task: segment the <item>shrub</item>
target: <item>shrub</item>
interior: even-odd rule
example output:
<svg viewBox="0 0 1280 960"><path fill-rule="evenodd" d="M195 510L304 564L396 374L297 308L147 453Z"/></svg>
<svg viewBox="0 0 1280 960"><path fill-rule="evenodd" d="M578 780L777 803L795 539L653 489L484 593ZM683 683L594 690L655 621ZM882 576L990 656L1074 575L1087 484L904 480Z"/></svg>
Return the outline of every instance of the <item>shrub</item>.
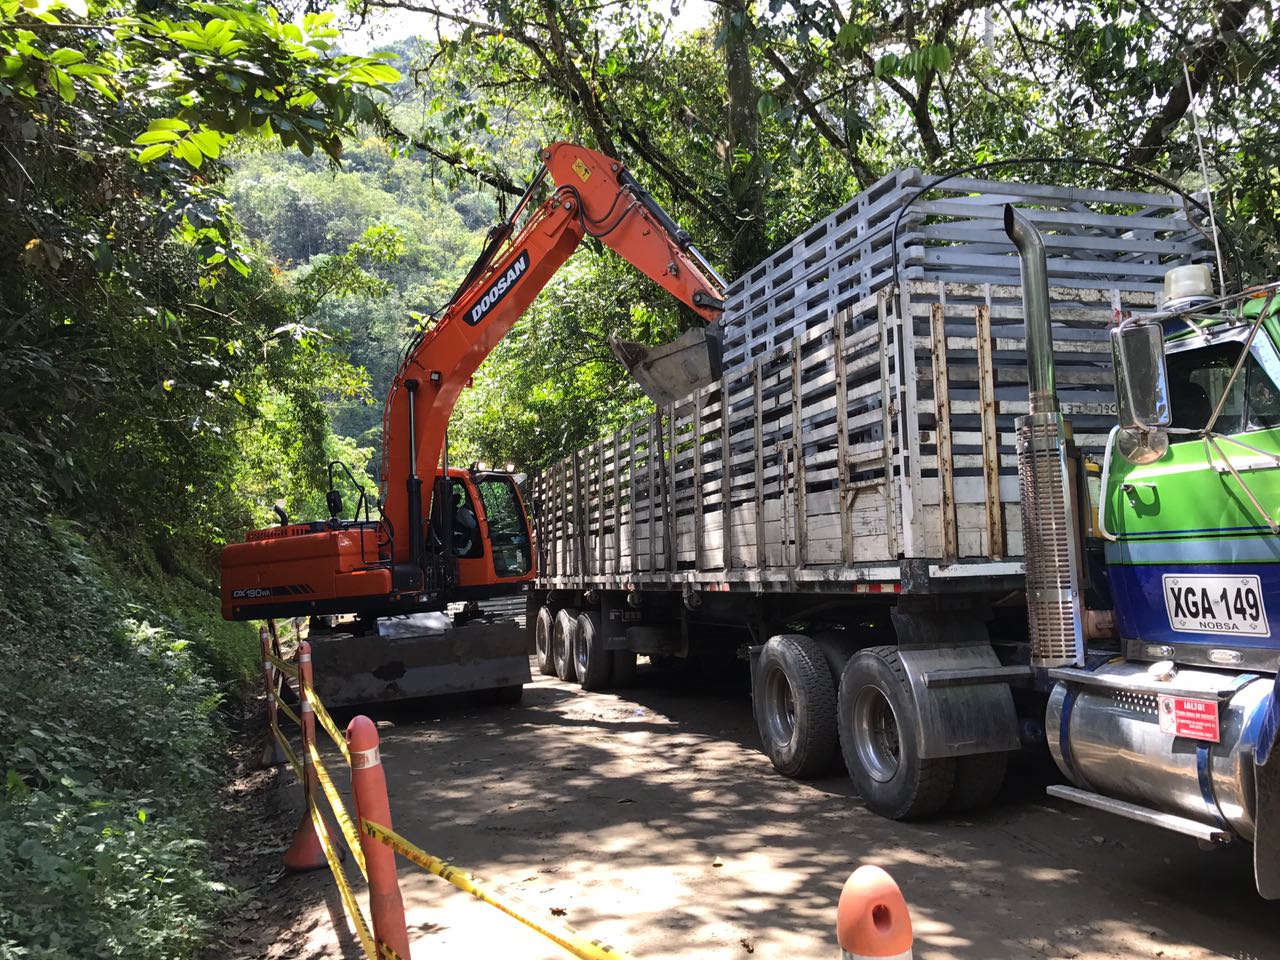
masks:
<svg viewBox="0 0 1280 960"><path fill-rule="evenodd" d="M0 800L0 956L32 958L181 957L193 954L224 890L204 865L223 730L216 711L221 697L207 662L195 653L202 646L230 677L244 669L231 634L203 634L182 611L161 611L167 597L132 577L69 523L30 520L29 505L40 500L39 487L20 480L31 475L20 462L5 475L20 478L0 495L7 521L0 530L0 724L0 752L4 765Z"/></svg>

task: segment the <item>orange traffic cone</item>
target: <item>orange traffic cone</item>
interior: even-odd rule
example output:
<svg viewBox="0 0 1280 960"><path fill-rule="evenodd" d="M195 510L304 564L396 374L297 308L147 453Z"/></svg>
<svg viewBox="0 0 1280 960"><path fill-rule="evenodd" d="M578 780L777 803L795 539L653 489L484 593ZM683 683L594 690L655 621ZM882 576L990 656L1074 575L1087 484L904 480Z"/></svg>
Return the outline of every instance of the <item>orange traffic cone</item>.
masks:
<svg viewBox="0 0 1280 960"><path fill-rule="evenodd" d="M315 741L315 720L311 700L313 693L310 643L302 641L297 654L302 745L301 756L303 768L304 801L305 807L298 827L283 860L285 867L291 871L302 872L322 868L327 865L325 854L310 812L309 806L319 794L317 777L308 746ZM330 846L334 848L340 860L344 858L344 851L334 843L330 834ZM323 828L328 832L326 823Z"/></svg>
<svg viewBox="0 0 1280 960"><path fill-rule="evenodd" d="M886 871L876 866L864 865L853 872L846 882L840 897L837 914L837 938L846 960L911 960L913 939L911 923L904 898L897 884Z"/></svg>
<svg viewBox="0 0 1280 960"><path fill-rule="evenodd" d="M303 814L292 841L283 858L284 865L289 871L302 872L324 868L327 864L323 849L311 818L310 810L306 810Z"/></svg>

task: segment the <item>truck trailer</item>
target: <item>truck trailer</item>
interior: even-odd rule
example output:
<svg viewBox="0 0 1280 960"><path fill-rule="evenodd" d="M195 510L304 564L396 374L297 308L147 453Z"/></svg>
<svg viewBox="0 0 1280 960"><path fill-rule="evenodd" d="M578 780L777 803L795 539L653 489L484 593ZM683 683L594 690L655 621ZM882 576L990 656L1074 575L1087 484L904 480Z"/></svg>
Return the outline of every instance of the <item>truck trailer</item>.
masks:
<svg viewBox="0 0 1280 960"><path fill-rule="evenodd" d="M1013 752L1047 748L1069 784L1049 787L1052 795L1189 836L1204 844L1253 843L1259 893L1279 898L1277 764L1269 761L1280 711L1276 688L1280 607L1280 329L1275 285L1226 295L1212 289L1212 243L1195 202L1171 195L951 179L939 191L912 170L889 176L730 285L722 326L723 377L576 453L534 479L531 502L539 565L526 610L541 669L594 690L629 683L638 657L699 659L710 669L747 657L755 719L770 762L785 777L821 777L843 763L868 808L899 820L978 806L995 798Z"/></svg>

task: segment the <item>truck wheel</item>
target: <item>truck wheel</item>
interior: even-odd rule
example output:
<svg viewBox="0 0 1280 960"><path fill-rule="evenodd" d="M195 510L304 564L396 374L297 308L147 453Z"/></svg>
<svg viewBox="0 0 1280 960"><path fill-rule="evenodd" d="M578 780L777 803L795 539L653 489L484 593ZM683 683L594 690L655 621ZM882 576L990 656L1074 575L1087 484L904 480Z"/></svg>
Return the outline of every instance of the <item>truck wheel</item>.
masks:
<svg viewBox="0 0 1280 960"><path fill-rule="evenodd" d="M980 808L994 801L1004 784L1008 763L1008 753L990 753L956 758L955 782L947 807L950 811L961 812Z"/></svg>
<svg viewBox="0 0 1280 960"><path fill-rule="evenodd" d="M574 649L576 642L578 610L570 608L562 608L556 615L552 635L552 657L556 676L565 681L571 682L575 680Z"/></svg>
<svg viewBox="0 0 1280 960"><path fill-rule="evenodd" d="M540 674L553 677L556 673L552 653L552 636L555 618L548 606L543 605L538 611L535 623L535 646L537 663Z"/></svg>
<svg viewBox="0 0 1280 960"><path fill-rule="evenodd" d="M613 662L610 652L604 649L603 640L599 626L599 614L595 612L583 612L577 619L576 625L577 639L574 649L574 656L576 676L583 689L590 691L606 689L610 684Z"/></svg>
<svg viewBox="0 0 1280 960"><path fill-rule="evenodd" d="M833 765L837 749L836 693L828 665L819 647L804 635L781 635L772 638L766 643L758 661L753 692L754 709L765 752L779 773L792 778L814 777L828 772Z"/></svg>
<svg viewBox="0 0 1280 960"><path fill-rule="evenodd" d="M921 759L918 746L918 721L903 667L894 646L878 646L859 651L850 658L841 675L838 700L839 732L843 757L851 779L867 806L880 815L897 820L923 816L939 811L951 795L956 776L955 758Z"/></svg>

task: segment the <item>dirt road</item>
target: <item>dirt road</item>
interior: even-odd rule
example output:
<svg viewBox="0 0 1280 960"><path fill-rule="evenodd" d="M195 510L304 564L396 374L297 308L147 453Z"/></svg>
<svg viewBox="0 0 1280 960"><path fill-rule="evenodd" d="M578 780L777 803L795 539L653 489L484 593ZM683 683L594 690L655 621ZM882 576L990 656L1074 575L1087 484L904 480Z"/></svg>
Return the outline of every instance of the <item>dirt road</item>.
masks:
<svg viewBox="0 0 1280 960"><path fill-rule="evenodd" d="M543 677L527 688L523 706L428 706L387 711L382 735L396 828L419 845L518 895L543 919L564 910L563 920L640 958L827 958L839 955L833 932L835 902L844 878L861 861L889 868L906 893L916 928L916 960L1010 960L1134 958L1263 960L1280 957L1280 909L1255 897L1247 848L1200 852L1192 841L1043 798L1044 771L1015 770L997 806L979 814L915 824L890 823L863 810L843 774L803 785L777 777L759 750L744 679L710 688L705 681L661 679L642 665L640 684L624 694L589 694ZM564 953L508 918L414 867L400 870L416 957L565 957ZM349 935L335 941L329 914L340 915L337 897L316 877L284 880L272 888L272 913L288 903L297 920L271 956L358 957Z"/></svg>

